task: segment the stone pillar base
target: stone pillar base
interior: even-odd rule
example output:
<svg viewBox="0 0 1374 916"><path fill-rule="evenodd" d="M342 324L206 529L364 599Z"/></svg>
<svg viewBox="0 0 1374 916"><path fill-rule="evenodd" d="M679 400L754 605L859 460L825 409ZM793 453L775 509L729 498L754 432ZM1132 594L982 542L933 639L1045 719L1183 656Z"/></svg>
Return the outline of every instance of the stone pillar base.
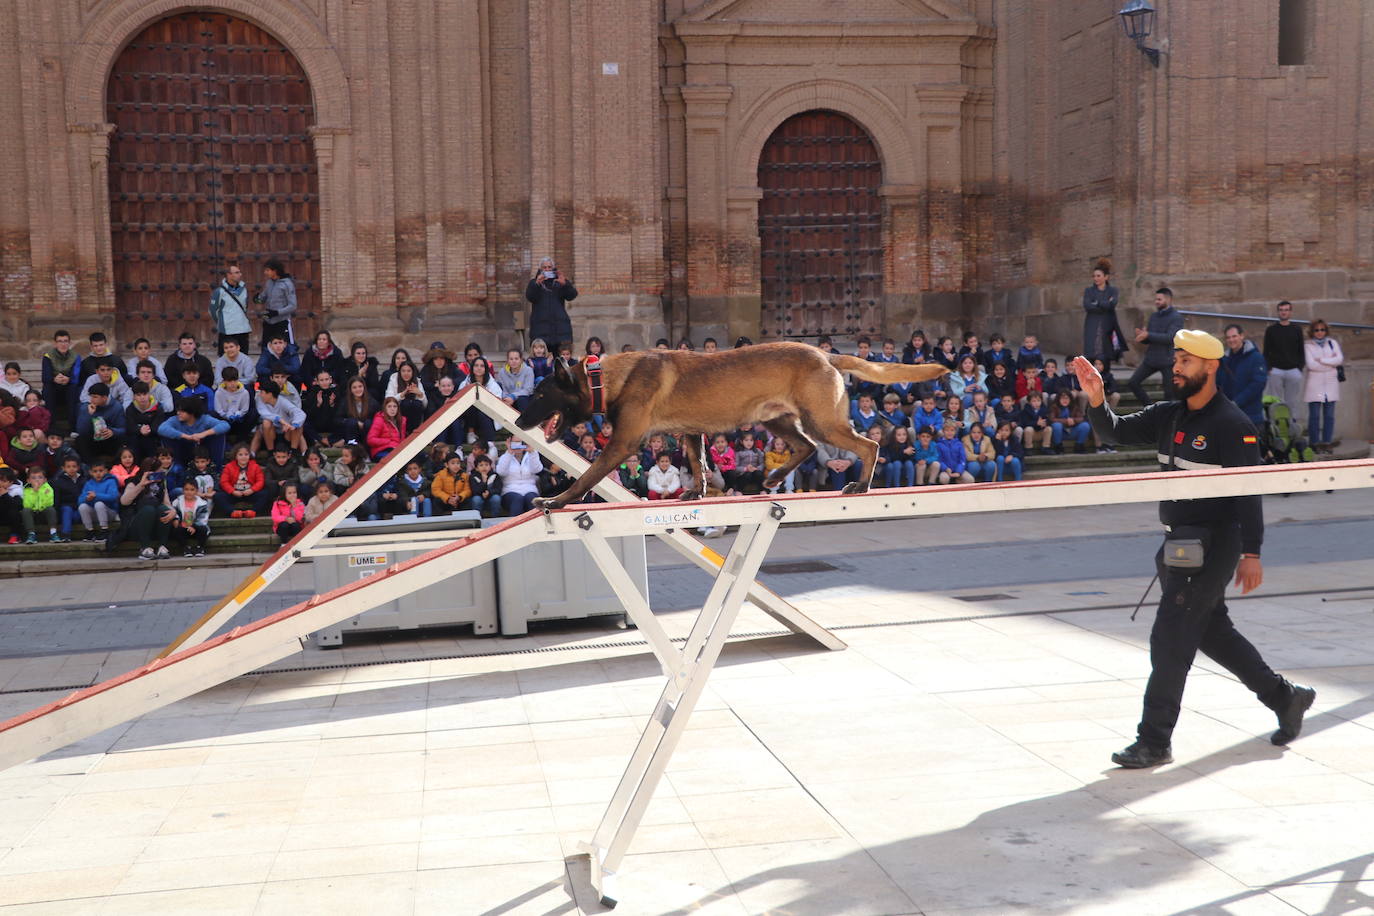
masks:
<svg viewBox="0 0 1374 916"><path fill-rule="evenodd" d="M621 294L584 294L567 304L574 331L574 355L580 356L588 336L601 337L607 353L619 352L624 345L629 344L635 349L650 349L658 339L667 337L667 329L662 298L657 295L637 293ZM670 345L675 346L677 341L671 341Z"/></svg>

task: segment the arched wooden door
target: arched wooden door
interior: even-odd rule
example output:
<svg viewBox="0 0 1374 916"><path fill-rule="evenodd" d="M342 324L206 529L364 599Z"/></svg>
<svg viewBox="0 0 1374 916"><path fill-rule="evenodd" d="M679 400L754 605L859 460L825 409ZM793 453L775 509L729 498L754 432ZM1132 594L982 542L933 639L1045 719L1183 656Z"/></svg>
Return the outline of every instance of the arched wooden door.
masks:
<svg viewBox="0 0 1374 916"><path fill-rule="evenodd" d="M769 138L759 159L758 178L763 194L758 210L761 248L762 337L769 339L835 334L882 334L883 251L881 198L882 166L875 144L864 129L848 117L833 111L815 110L796 115L783 122Z"/></svg>
<svg viewBox="0 0 1374 916"><path fill-rule="evenodd" d="M217 13L191 12L160 19L135 37L116 60L108 85L107 117L114 124L109 165L110 205L118 346L127 351L137 337L149 337L155 350L170 350L183 330L193 331L202 342L215 339L208 311L209 295L227 260L237 260L254 294L261 284L263 262L274 258L283 261L295 280L298 296L297 337L311 333L320 314L319 200L316 162L308 130L314 119L311 87L298 61L277 39L249 22ZM253 349L257 348L258 324L254 321Z"/></svg>

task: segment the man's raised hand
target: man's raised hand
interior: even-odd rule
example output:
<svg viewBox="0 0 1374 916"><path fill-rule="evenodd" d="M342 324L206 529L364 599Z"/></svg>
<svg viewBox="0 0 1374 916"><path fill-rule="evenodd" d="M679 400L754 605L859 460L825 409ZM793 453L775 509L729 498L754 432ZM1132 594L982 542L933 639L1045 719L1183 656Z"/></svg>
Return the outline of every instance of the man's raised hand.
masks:
<svg viewBox="0 0 1374 916"><path fill-rule="evenodd" d="M1075 375L1082 390L1087 394L1090 405L1095 407L1100 406L1104 403L1105 396L1103 379L1092 363L1083 356L1078 356L1071 361L1069 368Z"/></svg>

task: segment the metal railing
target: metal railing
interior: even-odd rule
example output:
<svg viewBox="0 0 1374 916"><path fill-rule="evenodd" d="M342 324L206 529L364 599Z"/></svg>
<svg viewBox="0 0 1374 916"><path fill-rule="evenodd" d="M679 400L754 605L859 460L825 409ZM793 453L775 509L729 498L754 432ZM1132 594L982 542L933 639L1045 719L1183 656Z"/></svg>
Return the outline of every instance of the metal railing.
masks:
<svg viewBox="0 0 1374 916"><path fill-rule="evenodd" d="M1209 317L1223 319L1260 321L1271 323L1276 320L1274 316L1218 312L1208 312L1178 309L1180 314L1187 316ZM1374 331L1374 325L1350 323L1324 320L1325 324L1332 328L1340 328L1351 329L1356 336L1363 331ZM1299 325L1307 325L1312 323L1308 320L1292 318L1291 323Z"/></svg>

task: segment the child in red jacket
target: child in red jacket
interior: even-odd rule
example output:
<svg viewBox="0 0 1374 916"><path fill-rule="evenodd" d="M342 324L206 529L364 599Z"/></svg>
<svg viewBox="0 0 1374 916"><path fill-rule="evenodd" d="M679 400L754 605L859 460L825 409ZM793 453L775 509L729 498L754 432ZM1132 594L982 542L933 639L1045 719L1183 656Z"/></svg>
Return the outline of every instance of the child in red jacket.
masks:
<svg viewBox="0 0 1374 916"><path fill-rule="evenodd" d="M405 417L401 415L398 400L393 397L387 397L382 408L374 417L366 437L369 453L374 461L379 460L400 445L408 434L408 425Z"/></svg>
<svg viewBox="0 0 1374 916"><path fill-rule="evenodd" d="M265 513L267 506L267 495L265 491L265 479L261 468L253 459L249 446L241 444L234 450L232 459L227 463L220 476L220 485L213 498L222 513L232 518L252 518Z"/></svg>

